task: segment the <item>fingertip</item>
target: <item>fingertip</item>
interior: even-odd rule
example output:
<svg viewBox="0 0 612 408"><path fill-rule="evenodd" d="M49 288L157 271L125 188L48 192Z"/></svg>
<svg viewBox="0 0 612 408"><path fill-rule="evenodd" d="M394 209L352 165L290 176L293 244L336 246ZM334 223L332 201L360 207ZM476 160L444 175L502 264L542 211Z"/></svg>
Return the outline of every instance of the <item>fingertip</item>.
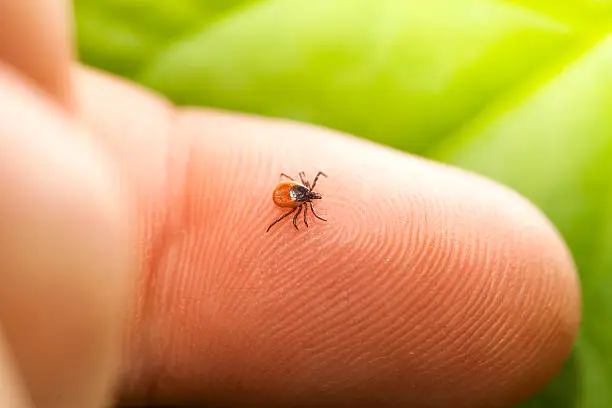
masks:
<svg viewBox="0 0 612 408"><path fill-rule="evenodd" d="M58 1L31 0L27 1L0 1L0 60L16 69L22 75L28 78L38 87L43 90L62 106L69 109L73 107L73 91L69 72L72 61L73 47L71 35L71 9L67 0Z"/></svg>
<svg viewBox="0 0 612 408"><path fill-rule="evenodd" d="M222 384L198 381L199 386L231 400L234 381L241 383L242 398L283 401L377 403L394 406L405 402L414 406L493 406L518 402L541 387L554 375L571 351L579 321L579 288L570 255L558 234L536 208L512 191L477 176L336 133L302 125L213 112L190 111L180 118L177 131L191 141L192 152L186 187L185 226L189 231L179 246L196 252L182 252L179 285L188 292L177 292L165 270L158 271L169 286L156 293L160 305L168 305L176 295L192 299L198 306L179 316L165 308L156 310L167 335L166 344L198 344L199 352L182 349L182 359L200 361L198 368L174 366L185 383L217 374L232 379ZM312 220L310 228L297 231L288 222L267 235L262 227L279 216L280 210L272 205L269 195L280 172L297 173L304 168L311 175L324 168L329 177L316 188L325 197L317 208L328 223ZM181 327L193 327L195 331L183 332Z"/></svg>

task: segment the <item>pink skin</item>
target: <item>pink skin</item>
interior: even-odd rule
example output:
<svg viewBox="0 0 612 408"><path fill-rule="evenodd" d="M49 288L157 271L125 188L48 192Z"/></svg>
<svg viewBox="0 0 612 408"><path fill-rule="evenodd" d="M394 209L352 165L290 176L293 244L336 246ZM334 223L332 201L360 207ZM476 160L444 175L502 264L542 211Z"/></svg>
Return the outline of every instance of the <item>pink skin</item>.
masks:
<svg viewBox="0 0 612 408"><path fill-rule="evenodd" d="M0 169L3 185L1 246L0 271L0 288L11 288L0 293L0 385L25 407L30 399L40 406L58 406L57 395L66 396L74 406L93 407L111 396L111 384L125 401L212 401L341 405L490 407L513 403L533 393L555 374L572 348L580 317L580 295L573 262L557 233L533 206L510 190L479 177L331 131L294 123L200 109L176 109L162 98L125 81L75 66L69 60L69 37L61 2L37 1L41 7L20 8L0 2L0 18L14 23L0 25L0 125L5 155ZM269 198L282 170L294 174L303 169L310 175L323 168L330 177L316 185L323 196L316 209L328 222L310 221L310 228L298 234L291 227L265 234L265 227L280 213ZM28 263L33 248L47 247L45 263Z"/></svg>

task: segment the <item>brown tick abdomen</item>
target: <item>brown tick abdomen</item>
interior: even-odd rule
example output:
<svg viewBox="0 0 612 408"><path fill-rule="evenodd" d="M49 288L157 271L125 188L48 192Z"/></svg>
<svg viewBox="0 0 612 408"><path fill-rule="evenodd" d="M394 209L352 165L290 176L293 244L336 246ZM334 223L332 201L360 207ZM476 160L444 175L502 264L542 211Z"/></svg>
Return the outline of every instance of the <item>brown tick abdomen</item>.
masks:
<svg viewBox="0 0 612 408"><path fill-rule="evenodd" d="M291 197L290 190L295 186L300 184L293 181L286 181L278 184L273 193L273 200L275 204L280 207L290 208L294 208L302 204Z"/></svg>

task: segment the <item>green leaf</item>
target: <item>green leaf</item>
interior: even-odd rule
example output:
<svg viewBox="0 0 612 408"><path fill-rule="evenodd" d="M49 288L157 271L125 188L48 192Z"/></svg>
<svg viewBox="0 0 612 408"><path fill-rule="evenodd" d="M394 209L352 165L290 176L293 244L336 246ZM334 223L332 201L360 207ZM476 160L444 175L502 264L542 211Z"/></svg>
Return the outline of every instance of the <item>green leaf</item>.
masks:
<svg viewBox="0 0 612 408"><path fill-rule="evenodd" d="M251 2L251 0L210 0L206 1L190 0L159 1L153 0L75 0L75 11L78 17L76 26L78 36L80 57L83 62L124 76L131 77L162 49L173 43L177 38L194 29L200 29L220 16L224 12L233 7Z"/></svg>
<svg viewBox="0 0 612 408"><path fill-rule="evenodd" d="M217 22L173 45L157 56L140 77L144 83L168 95L178 103L216 106L296 119L340 129L395 146L418 152L434 140L476 114L489 100L505 90L570 41L568 27L531 11L487 1L428 1L313 0L269 1Z"/></svg>
<svg viewBox="0 0 612 408"><path fill-rule="evenodd" d="M169 2L150 0L76 0L80 55L88 63L127 76L166 94L177 103L219 107L299 120L334 128L472 170L508 184L536 203L551 219L567 241L580 271L584 303L582 331L575 352L557 379L522 407L612 408L612 190L612 105L612 0L278 0L176 0Z"/></svg>

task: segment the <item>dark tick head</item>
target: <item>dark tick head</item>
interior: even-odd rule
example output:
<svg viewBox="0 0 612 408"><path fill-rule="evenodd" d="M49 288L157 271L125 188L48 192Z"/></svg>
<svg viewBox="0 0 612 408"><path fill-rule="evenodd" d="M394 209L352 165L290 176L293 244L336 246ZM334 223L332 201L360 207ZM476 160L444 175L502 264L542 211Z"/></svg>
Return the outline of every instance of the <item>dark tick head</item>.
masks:
<svg viewBox="0 0 612 408"><path fill-rule="evenodd" d="M297 185L293 187L289 192L290 196L294 201L299 202L307 202L313 199L320 199L323 197L318 193L313 192L306 187L302 185Z"/></svg>

